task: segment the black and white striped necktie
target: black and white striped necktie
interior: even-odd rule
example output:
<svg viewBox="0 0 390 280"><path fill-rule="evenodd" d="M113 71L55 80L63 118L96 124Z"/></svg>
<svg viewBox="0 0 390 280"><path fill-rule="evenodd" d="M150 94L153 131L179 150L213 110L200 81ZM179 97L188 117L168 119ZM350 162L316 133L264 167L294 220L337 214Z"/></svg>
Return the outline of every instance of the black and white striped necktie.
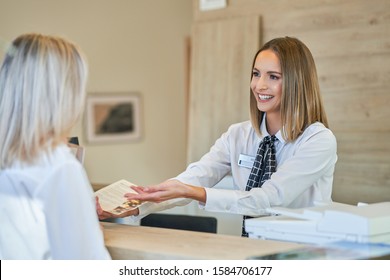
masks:
<svg viewBox="0 0 390 280"><path fill-rule="evenodd" d="M257 188L261 187L266 180L270 179L271 175L276 171L276 159L275 141L277 140L276 136L265 136L261 142L260 142L256 157L250 174L247 183L245 191L249 191L253 188ZM243 215L242 232L242 237L248 237L248 234L245 230L245 220L252 217Z"/></svg>

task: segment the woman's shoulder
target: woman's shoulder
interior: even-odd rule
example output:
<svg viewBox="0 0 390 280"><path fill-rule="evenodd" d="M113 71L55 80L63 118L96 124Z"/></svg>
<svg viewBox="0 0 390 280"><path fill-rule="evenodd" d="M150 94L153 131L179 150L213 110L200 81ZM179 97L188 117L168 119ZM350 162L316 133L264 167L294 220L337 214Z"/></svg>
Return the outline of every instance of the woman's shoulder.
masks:
<svg viewBox="0 0 390 280"><path fill-rule="evenodd" d="M323 124L324 123L318 122L316 122L308 126L302 134L301 137L306 138L316 137L320 137L327 140L332 142L336 142L336 138L332 131Z"/></svg>
<svg viewBox="0 0 390 280"><path fill-rule="evenodd" d="M228 131L233 131L235 132L239 131L244 132L249 132L254 131L250 120L245 121L232 124L229 126Z"/></svg>
<svg viewBox="0 0 390 280"><path fill-rule="evenodd" d="M244 122L235 123L230 125L227 131L222 135L222 139L223 139L228 142L233 143L233 145L237 145L238 142L242 143L244 141L254 142L258 141L258 137L256 134L255 130L254 130L250 121L242 121Z"/></svg>
<svg viewBox="0 0 390 280"><path fill-rule="evenodd" d="M76 156L69 147L65 144L60 144L47 153L43 154L39 161L38 165L42 167L49 167L50 169L54 169L59 168L65 165L75 165L77 166L81 164L77 160Z"/></svg>
<svg viewBox="0 0 390 280"><path fill-rule="evenodd" d="M331 130L324 125L323 123L319 122L315 122L308 126L305 130L305 132L315 133L318 132L325 132L331 134L333 134Z"/></svg>

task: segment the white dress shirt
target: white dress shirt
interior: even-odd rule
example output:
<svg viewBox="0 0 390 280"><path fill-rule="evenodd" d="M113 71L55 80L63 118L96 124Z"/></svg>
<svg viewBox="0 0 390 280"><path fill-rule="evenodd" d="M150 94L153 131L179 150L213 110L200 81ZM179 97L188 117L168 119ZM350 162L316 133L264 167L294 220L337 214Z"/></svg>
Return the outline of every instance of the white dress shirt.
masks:
<svg viewBox="0 0 390 280"><path fill-rule="evenodd" d="M337 159L337 144L333 133L322 124L317 122L311 125L293 142L289 143L284 140L280 131L275 136L279 139L275 143L277 167L275 173L259 188L254 188L249 191L245 191L247 181L251 170L251 166L240 166L238 162L241 156L255 157L261 138L255 133L250 121L230 125L228 130L215 143L208 153L197 162L190 164L186 170L175 178L184 183L192 185L205 187L207 199L204 205L200 203L200 207L208 211L232 213L254 216L260 216L265 214L265 209L270 207L277 206L296 208L313 206L314 202L330 202L331 198L334 170ZM178 199L154 205L147 204L139 209L141 215L179 205L183 205L191 201L187 199ZM231 173L235 190L212 189L220 180L229 173ZM262 137L269 135L265 126L265 122L262 122L261 129Z"/></svg>
<svg viewBox="0 0 390 280"><path fill-rule="evenodd" d="M51 155L41 157L38 163L31 166L22 167L19 163L10 168L0 171L0 259L111 259L105 247L103 235L97 216L92 188L83 168L66 145L61 145L55 149Z"/></svg>

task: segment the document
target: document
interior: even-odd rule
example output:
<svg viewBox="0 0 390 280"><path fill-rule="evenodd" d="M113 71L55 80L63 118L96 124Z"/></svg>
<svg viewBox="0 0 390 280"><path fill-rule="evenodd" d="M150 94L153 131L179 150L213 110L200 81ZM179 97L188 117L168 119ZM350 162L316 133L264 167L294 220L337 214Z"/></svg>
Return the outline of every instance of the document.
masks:
<svg viewBox="0 0 390 280"><path fill-rule="evenodd" d="M122 179L103 188L95 192L95 195L99 198L99 202L102 208L106 211L114 214L119 215L123 213L137 208L144 203L137 200L128 200L123 196L127 193L137 193L130 187L136 185L126 180Z"/></svg>

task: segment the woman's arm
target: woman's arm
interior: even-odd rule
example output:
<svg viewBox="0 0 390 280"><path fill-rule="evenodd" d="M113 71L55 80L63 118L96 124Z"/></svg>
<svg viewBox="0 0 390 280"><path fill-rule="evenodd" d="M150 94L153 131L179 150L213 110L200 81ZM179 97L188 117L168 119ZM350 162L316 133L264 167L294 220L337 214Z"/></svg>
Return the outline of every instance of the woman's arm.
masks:
<svg viewBox="0 0 390 280"><path fill-rule="evenodd" d="M128 194L128 199L137 199L158 202L180 197L187 197L204 203L204 209L208 211L223 212L256 216L265 214L265 209L274 206L299 207L304 207L312 205L314 200L328 199L331 192L334 168L337 159L336 150L336 142L332 133L327 130L322 130L308 135L296 146L289 146L290 152L283 151L289 156L285 156L278 165L277 171L272 175L270 180L266 181L261 188L255 188L250 191L242 191L204 188L186 184L179 181L167 182L158 185L145 188L139 187L135 189L138 193L137 195Z"/></svg>
<svg viewBox="0 0 390 280"><path fill-rule="evenodd" d="M204 203L206 202L206 192L204 187L212 187L222 179L227 174L231 171L231 153L229 147L232 130L231 128L219 138L207 154L206 154L197 162L190 164L185 171L176 177L156 185L145 187L147 188L139 187L133 188L140 194L136 195L132 194L127 194L127 199L139 199L134 197L138 197L142 200L156 202L156 204L144 204L139 207L139 212L133 213L127 212L123 215L140 215L138 219L150 213L167 209L177 206L187 205L191 200L195 200ZM108 217L109 213L106 213L98 204L97 209L100 217Z"/></svg>

